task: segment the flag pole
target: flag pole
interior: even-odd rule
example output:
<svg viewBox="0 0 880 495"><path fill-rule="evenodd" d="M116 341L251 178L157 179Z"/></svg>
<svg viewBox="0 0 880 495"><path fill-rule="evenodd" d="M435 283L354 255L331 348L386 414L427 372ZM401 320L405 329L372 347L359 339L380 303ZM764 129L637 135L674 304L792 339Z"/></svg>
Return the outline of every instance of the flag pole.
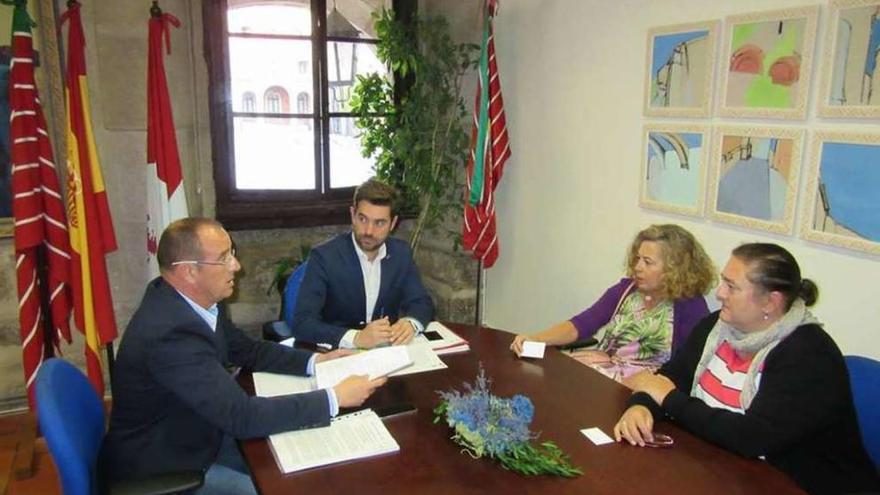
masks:
<svg viewBox="0 0 880 495"><path fill-rule="evenodd" d="M43 335L44 357L52 357L56 354L54 349L56 341L51 317L52 313L50 302L48 270L49 264L45 244L42 244L36 247L37 277L36 283L39 289L40 304L41 310L41 318L43 322Z"/></svg>
<svg viewBox="0 0 880 495"><path fill-rule="evenodd" d="M482 302L483 298L483 265L482 260L478 260L477 284L476 299L476 308L474 325L478 326L482 326L483 318L483 306Z"/></svg>
<svg viewBox="0 0 880 495"><path fill-rule="evenodd" d="M107 356L107 360L108 372L111 387L112 387L113 377L113 372L115 361L113 343L113 341L109 341L106 345L105 351Z"/></svg>

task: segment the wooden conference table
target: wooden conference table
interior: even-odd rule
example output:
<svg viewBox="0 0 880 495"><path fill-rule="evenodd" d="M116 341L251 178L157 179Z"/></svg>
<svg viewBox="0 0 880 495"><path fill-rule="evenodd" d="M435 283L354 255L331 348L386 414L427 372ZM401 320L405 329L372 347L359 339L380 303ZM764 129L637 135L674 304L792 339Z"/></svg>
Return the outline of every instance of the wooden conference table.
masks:
<svg viewBox="0 0 880 495"><path fill-rule="evenodd" d="M385 419L385 424L400 446L398 453L284 475L279 471L266 439L243 441L243 453L251 468L255 483L262 495L298 494L391 494L396 493L429 494L503 493L594 494L711 494L804 493L784 475L763 462L742 458L705 442L668 423L660 423L655 430L672 436L676 444L670 449L640 448L622 444L593 445L578 430L597 426L610 435L628 397L628 389L549 347L543 360L517 359L508 349L511 333L465 325L447 325L470 342L470 352L440 356L449 369L394 377L364 405L375 408L404 400L415 404L417 411ZM471 458L449 439L450 431L444 424L433 424L433 410L438 403L437 390L462 389L462 382L473 382L481 362L492 382L491 390L504 398L521 392L531 398L536 408L531 430L541 433L540 440L553 440L585 473L578 478L524 477L505 470L492 460ZM252 379L243 375L242 385L253 394Z"/></svg>

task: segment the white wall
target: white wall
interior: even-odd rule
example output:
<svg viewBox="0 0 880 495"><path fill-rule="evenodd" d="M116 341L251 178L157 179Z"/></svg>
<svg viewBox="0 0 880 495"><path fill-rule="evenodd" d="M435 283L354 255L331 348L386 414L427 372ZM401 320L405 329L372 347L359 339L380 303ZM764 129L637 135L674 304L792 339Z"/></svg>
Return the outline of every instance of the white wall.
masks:
<svg viewBox="0 0 880 495"><path fill-rule="evenodd" d="M694 233L720 268L733 247L744 241L774 241L793 251L805 275L818 283L821 297L814 311L845 352L880 358L880 306L876 284L880 283L880 258L818 245L793 236L773 235L701 219L653 212L638 207L642 125L648 121L642 114L647 29L658 26L723 18L732 14L816 4L798 0L741 0L734 2L715 0L561 0L537 2L533 0L504 0L496 24L496 46L513 155L498 190L500 260L485 275L484 321L487 325L519 332L536 331L570 316L588 305L623 274L624 251L636 232L650 223L678 223ZM814 60L808 120L798 125L809 129L822 122L814 114L828 6L823 4ZM806 182L802 173L799 188L801 198ZM743 123L761 123L761 119L747 119Z"/></svg>

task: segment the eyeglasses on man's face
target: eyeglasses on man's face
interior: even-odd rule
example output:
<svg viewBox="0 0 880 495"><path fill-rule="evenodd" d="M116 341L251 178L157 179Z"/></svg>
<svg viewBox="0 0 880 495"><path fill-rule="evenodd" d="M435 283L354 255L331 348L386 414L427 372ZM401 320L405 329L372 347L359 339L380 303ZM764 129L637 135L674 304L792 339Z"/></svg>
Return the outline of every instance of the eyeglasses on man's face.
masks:
<svg viewBox="0 0 880 495"><path fill-rule="evenodd" d="M201 265L228 266L232 265L236 257L236 249L233 247L228 253L219 259L214 261L204 260L183 260L172 262L171 265L174 266L186 264Z"/></svg>

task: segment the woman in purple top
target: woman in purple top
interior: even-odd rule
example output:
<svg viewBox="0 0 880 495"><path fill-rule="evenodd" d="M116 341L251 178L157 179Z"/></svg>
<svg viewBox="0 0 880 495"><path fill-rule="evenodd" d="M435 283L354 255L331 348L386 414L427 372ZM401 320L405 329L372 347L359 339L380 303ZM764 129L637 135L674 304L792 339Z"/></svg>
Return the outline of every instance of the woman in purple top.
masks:
<svg viewBox="0 0 880 495"><path fill-rule="evenodd" d="M679 348L697 322L709 312L703 296L714 286L716 278L714 266L702 247L688 231L677 225L651 225L637 234L631 245L626 258L627 277L608 289L595 304L569 320L559 323L533 335L517 335L510 347L518 356L522 351L522 343L527 340L543 342L553 345L561 345L597 335L599 342L596 348L580 352L577 359L620 381L641 370L658 368Z"/></svg>

